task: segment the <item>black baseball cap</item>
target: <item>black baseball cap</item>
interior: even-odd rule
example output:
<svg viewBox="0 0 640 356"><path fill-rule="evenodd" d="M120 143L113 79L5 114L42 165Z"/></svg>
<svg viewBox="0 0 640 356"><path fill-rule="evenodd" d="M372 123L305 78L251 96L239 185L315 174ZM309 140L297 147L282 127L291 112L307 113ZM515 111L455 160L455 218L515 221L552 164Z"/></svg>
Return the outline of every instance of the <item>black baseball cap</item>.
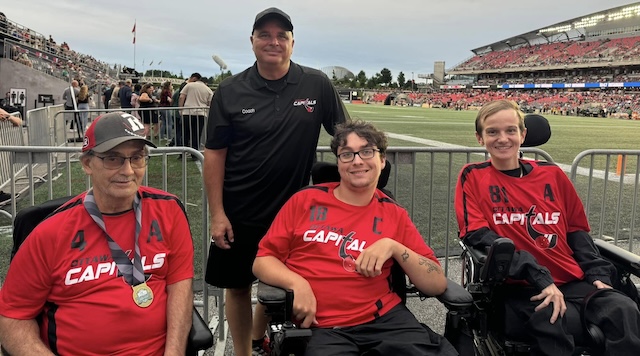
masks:
<svg viewBox="0 0 640 356"><path fill-rule="evenodd" d="M290 17L286 13L279 9L274 7L266 9L256 15L255 20L253 26L253 30L260 27L266 20L271 19L277 19L281 21L285 29L289 31L293 31L293 26Z"/></svg>
<svg viewBox="0 0 640 356"><path fill-rule="evenodd" d="M99 153L103 153L108 151L120 144L130 140L141 140L147 145L156 148L157 146L152 142L146 139L144 135L144 126L139 119L132 115L124 112L110 112L100 116L90 125L85 134L82 150L83 152L92 151Z"/></svg>

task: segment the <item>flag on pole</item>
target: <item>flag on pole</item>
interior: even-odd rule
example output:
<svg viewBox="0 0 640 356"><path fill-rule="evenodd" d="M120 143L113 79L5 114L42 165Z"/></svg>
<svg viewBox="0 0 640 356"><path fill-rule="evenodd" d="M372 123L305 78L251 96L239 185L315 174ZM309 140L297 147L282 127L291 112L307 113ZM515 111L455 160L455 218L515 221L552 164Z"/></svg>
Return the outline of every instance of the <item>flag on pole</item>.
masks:
<svg viewBox="0 0 640 356"><path fill-rule="evenodd" d="M162 60L161 59L158 63L158 65L161 65L162 64Z"/></svg>
<svg viewBox="0 0 640 356"><path fill-rule="evenodd" d="M153 64L153 60L149 62L149 66L151 66Z"/></svg>
<svg viewBox="0 0 640 356"><path fill-rule="evenodd" d="M134 21L134 25L132 30L133 36L133 44L135 44L136 40L136 21Z"/></svg>

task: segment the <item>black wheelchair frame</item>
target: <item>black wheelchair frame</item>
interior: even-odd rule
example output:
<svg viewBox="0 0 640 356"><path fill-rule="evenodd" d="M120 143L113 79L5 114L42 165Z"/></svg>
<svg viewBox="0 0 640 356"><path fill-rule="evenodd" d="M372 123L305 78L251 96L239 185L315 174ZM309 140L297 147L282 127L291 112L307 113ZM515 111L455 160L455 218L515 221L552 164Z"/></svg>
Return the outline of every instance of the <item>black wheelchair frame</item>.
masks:
<svg viewBox="0 0 640 356"><path fill-rule="evenodd" d="M20 246L36 226L59 207L74 197L68 196L50 200L38 205L28 207L21 210L16 214L13 227L13 247L11 253L11 260ZM214 341L212 332L196 308L194 306L192 314L192 326L189 333L186 354L188 356L197 355L198 351L205 350L213 346ZM3 355L9 355L4 349L2 351Z"/></svg>
<svg viewBox="0 0 640 356"><path fill-rule="evenodd" d="M508 270L515 248L511 239L501 238L496 240L488 251L483 251L469 247L460 241L463 251L461 257L463 261L462 285L473 297L472 307L459 318L457 323L458 333L472 339L476 355L483 356L510 355L529 355L530 346L528 342L520 340L513 340L504 336L503 330L497 330L503 325L499 323L492 323L500 313L497 309L493 297L494 288L502 284L506 278ZM621 287L624 292L637 302L638 292L631 279L631 274L640 278L640 256L634 254L615 245L600 239L593 240L601 256L613 263L617 270L617 279L614 284ZM571 321L579 325L569 327L578 328L583 328L582 334L577 337L575 355L599 355L603 353L603 345L604 337L601 330L596 325L586 325L579 319ZM454 327L446 325L445 330Z"/></svg>

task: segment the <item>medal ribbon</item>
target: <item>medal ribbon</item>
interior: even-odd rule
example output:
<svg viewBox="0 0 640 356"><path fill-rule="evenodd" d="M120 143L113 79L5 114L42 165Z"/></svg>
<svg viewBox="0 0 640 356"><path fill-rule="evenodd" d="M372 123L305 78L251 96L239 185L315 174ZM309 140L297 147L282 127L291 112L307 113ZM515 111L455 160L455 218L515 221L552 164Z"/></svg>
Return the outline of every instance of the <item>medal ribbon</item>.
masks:
<svg viewBox="0 0 640 356"><path fill-rule="evenodd" d="M127 283L134 286L145 282L144 272L141 261L141 255L138 240L141 229L141 216L142 212L140 195L136 193L134 200L133 206L135 213L136 224L135 227L134 252L133 263L131 260L117 243L111 237L107 232L105 224L102 215L97 206L92 188L87 193L83 201L84 207L96 223L104 232L114 260L119 270L123 275Z"/></svg>

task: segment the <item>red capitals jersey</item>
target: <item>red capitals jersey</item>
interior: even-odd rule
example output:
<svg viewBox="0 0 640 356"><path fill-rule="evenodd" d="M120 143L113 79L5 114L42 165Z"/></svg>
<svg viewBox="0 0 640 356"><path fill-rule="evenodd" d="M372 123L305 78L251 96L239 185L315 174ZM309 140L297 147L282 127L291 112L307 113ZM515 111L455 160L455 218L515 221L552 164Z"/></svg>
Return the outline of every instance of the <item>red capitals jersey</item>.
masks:
<svg viewBox="0 0 640 356"><path fill-rule="evenodd" d="M74 198L53 215L38 225L21 246L11 264L4 284L0 292L0 314L9 318L27 320L39 317L41 338L54 353L64 355L163 355L167 326L166 315L166 286L193 277L193 246L189 227L183 206L175 196L153 188L141 187L142 227L139 238L142 261L147 283L154 295L151 305L143 309L134 303L132 287L125 282L112 258L105 234L93 220L82 203L85 193ZM133 257L135 225L134 210L117 214L103 214L107 232L129 256Z"/></svg>
<svg viewBox="0 0 640 356"><path fill-rule="evenodd" d="M365 206L353 206L340 201L334 197L333 190L339 183L329 183L310 187L298 192L285 204L276 217L265 237L261 240L257 256L274 256L285 264L289 269L303 277L309 282L317 300L317 327L351 326L369 322L379 315L383 315L400 302L400 298L390 287L390 268L394 262L391 258L383 265L382 274L376 277L365 277L355 271L355 261L363 250L377 241L386 237L397 240L408 248L438 263L434 253L426 244L405 210L378 189L369 205Z"/></svg>
<svg viewBox="0 0 640 356"><path fill-rule="evenodd" d="M583 272L573 257L573 253L566 241L567 233L578 231L589 231L589 227L582 203L571 182L563 171L553 163L523 160L521 164L531 165L532 169L528 174L522 177L512 177L494 168L490 161L468 164L462 169L457 184L455 200L456 213L461 237L472 231L487 227L500 236L510 238L514 242L516 249L530 252L536 259L539 264L548 268L557 286L565 283L583 278Z"/></svg>

